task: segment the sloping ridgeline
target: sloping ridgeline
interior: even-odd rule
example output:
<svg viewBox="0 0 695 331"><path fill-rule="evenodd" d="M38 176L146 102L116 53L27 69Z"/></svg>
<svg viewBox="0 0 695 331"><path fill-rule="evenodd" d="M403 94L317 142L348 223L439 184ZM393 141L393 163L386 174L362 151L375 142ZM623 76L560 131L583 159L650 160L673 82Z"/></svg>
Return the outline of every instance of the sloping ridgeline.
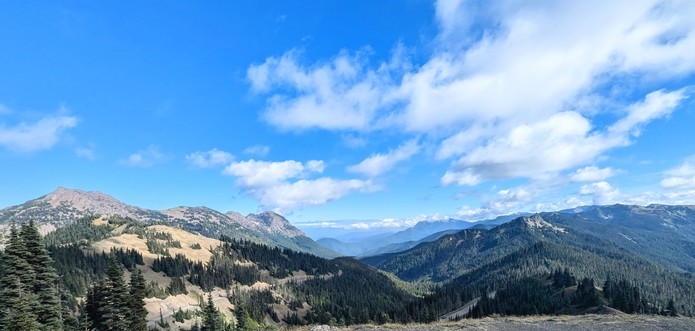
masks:
<svg viewBox="0 0 695 331"><path fill-rule="evenodd" d="M567 269L578 278L591 278L599 285L609 278L626 280L638 285L644 297L655 305L666 305L672 298L682 313L695 313L695 280L692 274L656 263L647 256L627 250L612 242L593 235L584 230L573 229L570 222L550 222L539 215L523 217L489 230L468 229L452 235L445 236L434 242L421 245L404 252L367 258L363 261L410 281L436 281L444 285L416 309L434 310L438 314L443 314L456 308L461 303L480 295L480 289L484 287L491 289L497 288L506 283L529 277L541 277L559 269ZM554 215L559 219L563 215Z"/></svg>

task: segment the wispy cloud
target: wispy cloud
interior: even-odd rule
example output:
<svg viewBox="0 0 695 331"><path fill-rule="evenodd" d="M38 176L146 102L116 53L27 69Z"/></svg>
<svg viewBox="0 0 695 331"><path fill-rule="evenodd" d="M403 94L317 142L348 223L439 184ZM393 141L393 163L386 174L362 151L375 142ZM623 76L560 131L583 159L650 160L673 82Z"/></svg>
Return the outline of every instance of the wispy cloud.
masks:
<svg viewBox="0 0 695 331"><path fill-rule="evenodd" d="M410 140L397 148L389 151L388 153L382 154L377 153L370 156L358 164L346 168L349 172L358 173L371 178L378 176L390 170L399 163L407 160L420 151L420 147L418 144L417 140Z"/></svg>
<svg viewBox="0 0 695 331"><path fill-rule="evenodd" d="M63 132L78 125L78 120L75 116L59 115L47 115L35 122L28 123L23 122L13 125L7 125L0 122L0 145L12 151L23 152L29 153L52 148L59 142ZM9 109L0 106L0 112L9 113ZM65 113L68 111L63 108L60 113Z"/></svg>
<svg viewBox="0 0 695 331"><path fill-rule="evenodd" d="M78 147L75 149L75 153L77 157L86 159L91 160L95 160L96 156L95 153L94 148L84 147Z"/></svg>
<svg viewBox="0 0 695 331"><path fill-rule="evenodd" d="M126 166L135 167L139 167L148 168L153 166L157 164L163 163L167 161L167 156L161 152L159 146L155 145L150 145L146 148L138 151L130 155L126 158L119 161L119 163Z"/></svg>
<svg viewBox="0 0 695 331"><path fill-rule="evenodd" d="M234 160L234 156L230 153L214 148L210 150L205 152L194 152L186 156L186 159L189 163L198 168L212 168L218 166L222 166L227 165Z"/></svg>
<svg viewBox="0 0 695 331"><path fill-rule="evenodd" d="M260 157L261 157L267 156L271 149L270 146L264 145L255 145L250 147L249 147L244 150L244 154Z"/></svg>

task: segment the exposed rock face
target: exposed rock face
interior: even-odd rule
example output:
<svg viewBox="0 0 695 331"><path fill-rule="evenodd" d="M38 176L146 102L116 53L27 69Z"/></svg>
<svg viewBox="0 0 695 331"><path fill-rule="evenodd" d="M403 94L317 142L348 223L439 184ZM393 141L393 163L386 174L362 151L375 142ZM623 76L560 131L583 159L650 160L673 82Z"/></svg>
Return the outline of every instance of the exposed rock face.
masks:
<svg viewBox="0 0 695 331"><path fill-rule="evenodd" d="M292 226L286 218L272 211L267 211L260 214L250 214L245 217L262 228L264 228L268 231L290 237L304 236L304 233L296 227Z"/></svg>

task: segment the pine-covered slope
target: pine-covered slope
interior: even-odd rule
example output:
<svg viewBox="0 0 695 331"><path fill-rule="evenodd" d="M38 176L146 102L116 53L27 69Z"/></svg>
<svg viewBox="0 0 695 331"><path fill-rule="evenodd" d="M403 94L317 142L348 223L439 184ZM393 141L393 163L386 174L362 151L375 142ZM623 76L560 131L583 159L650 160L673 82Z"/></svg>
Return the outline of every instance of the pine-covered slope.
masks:
<svg viewBox="0 0 695 331"><path fill-rule="evenodd" d="M629 251L642 255L657 263L678 271L695 272L695 206L676 206L658 205L640 206L614 205L597 207L589 210L571 214L561 213L541 213L542 217L560 226L570 227L576 231L594 236L610 242Z"/></svg>
<svg viewBox="0 0 695 331"><path fill-rule="evenodd" d="M654 301L663 304L672 298L687 311L695 312L695 278L693 274L672 269L638 252L628 250L610 241L574 228L570 221L563 223L550 221L539 214L532 217L523 217L489 230L467 229L453 235L449 235L431 243L426 243L404 252L367 258L363 261L408 280L431 280L445 283L447 288L494 286L511 280L547 274L557 269L567 268L580 277L590 277L601 283L609 276L623 278L640 285L645 295Z"/></svg>
<svg viewBox="0 0 695 331"><path fill-rule="evenodd" d="M139 270L148 283L147 308L149 325L153 326L160 321L160 312L166 322L177 327L191 327L196 319L196 312L203 310L202 295L211 293L215 305L229 321L240 318L237 314L241 308L248 314L248 322L255 325L264 324L268 326L310 322L315 323L331 323L340 318L351 323L372 321L382 312L396 311L412 297L381 272L356 260L344 258L329 260L310 254L266 246L249 241L240 241L229 238L211 239L182 229L164 225L145 226L132 220L116 217L85 218L61 228L47 236L45 240L50 246L63 287L76 297L85 295L91 285L103 279L106 268L107 254L115 252L118 260L129 270L126 274Z"/></svg>
<svg viewBox="0 0 695 331"><path fill-rule="evenodd" d="M305 236L303 232L292 225L281 215L271 212L244 216L233 212L225 214L206 207L187 207L183 206L159 211L128 205L102 192L89 192L62 187L44 196L19 205L0 210L0 229L6 229L11 222L21 224L33 219L46 233L83 217L95 215L113 215L130 218L147 224L163 222L214 238L224 235L238 239L251 240L257 242L311 253L327 257L333 257L338 255Z"/></svg>

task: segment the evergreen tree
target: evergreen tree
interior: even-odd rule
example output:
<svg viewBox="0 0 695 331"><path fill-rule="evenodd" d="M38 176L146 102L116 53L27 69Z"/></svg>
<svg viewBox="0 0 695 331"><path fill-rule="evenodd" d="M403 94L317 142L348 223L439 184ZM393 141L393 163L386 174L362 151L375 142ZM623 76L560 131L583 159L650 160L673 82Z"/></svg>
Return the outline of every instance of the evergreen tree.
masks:
<svg viewBox="0 0 695 331"><path fill-rule="evenodd" d="M105 331L124 331L128 330L128 324L129 304L127 288L123 278L123 272L121 267L112 255L110 260L106 278L103 285L102 292L102 299L99 305L99 311L102 315L104 320L103 326Z"/></svg>
<svg viewBox="0 0 695 331"><path fill-rule="evenodd" d="M101 306L103 294L102 287L103 289L103 283L100 282L88 290L86 298L85 311L85 315L89 321L83 326L89 327L95 330L100 330L104 329L104 319L101 313Z"/></svg>
<svg viewBox="0 0 695 331"><path fill-rule="evenodd" d="M21 236L24 242L26 249L26 259L28 263L32 268L34 276L34 281L31 289L36 295L39 304L33 308L38 316L38 321L42 326L42 330L46 330L55 331L62 330L61 306L57 288L57 275L53 265L53 261L43 243L42 239L34 222L30 220L29 224L23 225L21 229Z"/></svg>
<svg viewBox="0 0 695 331"><path fill-rule="evenodd" d="M13 225L10 232L10 237L3 256L4 272L0 282L0 330L10 330L18 326L26 327L26 330L38 330L37 318L32 308L38 305L36 297L33 293L34 272L26 259L28 255L24 241L17 230Z"/></svg>
<svg viewBox="0 0 695 331"><path fill-rule="evenodd" d="M147 311L145 307L144 299L147 291L145 279L139 269L137 269L131 274L130 283L130 293L128 309L129 310L128 315L129 331L147 331L147 320L146 322Z"/></svg>
<svg viewBox="0 0 695 331"><path fill-rule="evenodd" d="M670 299L666 308L668 316L674 316L672 317L678 316L678 313L674 303L673 299Z"/></svg>
<svg viewBox="0 0 695 331"><path fill-rule="evenodd" d="M203 311L203 323L200 331L224 331L223 326L218 311L215 307L212 300L212 294L208 294L208 298L207 303Z"/></svg>

